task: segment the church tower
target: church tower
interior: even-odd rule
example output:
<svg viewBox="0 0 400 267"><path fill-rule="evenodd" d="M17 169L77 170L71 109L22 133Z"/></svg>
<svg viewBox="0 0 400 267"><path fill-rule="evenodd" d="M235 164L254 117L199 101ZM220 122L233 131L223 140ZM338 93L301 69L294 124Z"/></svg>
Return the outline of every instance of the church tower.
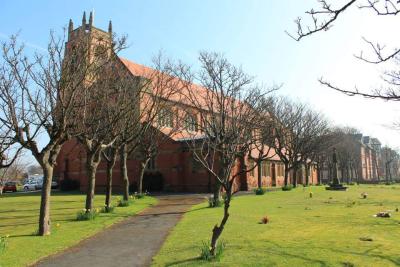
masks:
<svg viewBox="0 0 400 267"><path fill-rule="evenodd" d="M67 67L71 72L68 73L75 73L79 75L79 73L84 72L85 78L90 84L94 81L94 77L90 74L95 72L90 71L90 67L94 67L99 66L109 60L113 53L113 46L112 21L109 22L108 32L102 30L93 26L94 20L93 12L90 12L88 22L84 11L81 25L74 29L74 24L71 18L68 27L68 38L65 47L64 67Z"/></svg>
<svg viewBox="0 0 400 267"><path fill-rule="evenodd" d="M92 60L94 56L100 55L105 57L105 53L108 57L111 55L112 47L112 21L109 22L108 32L102 30L93 26L94 21L94 17L93 12L90 12L89 17L88 24L86 18L86 12L84 12L82 19L82 24L78 27L74 29L74 25L72 19L70 19L68 27L68 39L66 43L65 50L66 55L71 54L72 50L80 49L84 50L88 60Z"/></svg>

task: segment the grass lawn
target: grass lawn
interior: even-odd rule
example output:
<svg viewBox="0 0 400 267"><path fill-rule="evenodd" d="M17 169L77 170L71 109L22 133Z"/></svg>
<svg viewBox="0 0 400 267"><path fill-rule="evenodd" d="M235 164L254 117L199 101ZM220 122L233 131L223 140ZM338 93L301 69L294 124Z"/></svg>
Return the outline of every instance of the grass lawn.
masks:
<svg viewBox="0 0 400 267"><path fill-rule="evenodd" d="M34 234L37 230L37 224L39 211L40 197L39 193L19 194L5 194L0 200L0 236L4 236L9 235L6 251L0 255L0 267L17 266L25 266L33 263L43 257L63 250L115 223L142 210L150 205L155 203L156 199L150 197L146 197L142 199L135 200L134 204L128 207L115 208L114 213L104 214L100 214L94 221L75 221L77 212L84 208L85 195L75 193L69 193L52 192L51 201L52 235L44 237L35 236ZM104 196L100 195L96 195L95 200L95 206L100 208L104 205ZM113 202L116 206L117 197L114 197Z"/></svg>
<svg viewBox="0 0 400 267"><path fill-rule="evenodd" d="M204 265L219 266L400 266L400 212L395 212L396 207L400 207L400 186L370 185L351 186L347 192L337 192L327 191L322 187L299 188L288 192L267 192L264 196L249 195L236 197L232 200L229 219L221 237L227 244L220 262L206 262L198 259L202 242L210 239L212 227L221 220L223 209L219 208L209 209L205 203L194 206L172 232L153 262L154 266L200 266ZM392 210L392 218L379 218L373 217L378 211ZM267 225L258 223L265 214L271 219ZM368 193L368 199L362 199L360 195L363 191ZM374 239L371 241L360 241L365 237ZM308 192L314 192L311 199Z"/></svg>

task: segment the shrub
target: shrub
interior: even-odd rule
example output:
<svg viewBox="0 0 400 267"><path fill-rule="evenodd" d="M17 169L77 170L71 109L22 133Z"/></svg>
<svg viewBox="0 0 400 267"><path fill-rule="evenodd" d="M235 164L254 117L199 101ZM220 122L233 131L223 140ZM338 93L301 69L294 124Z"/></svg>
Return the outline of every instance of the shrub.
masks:
<svg viewBox="0 0 400 267"><path fill-rule="evenodd" d="M224 251L225 247L226 247L225 242L226 241L222 240L218 242L216 248L215 258L218 262L220 260Z"/></svg>
<svg viewBox="0 0 400 267"><path fill-rule="evenodd" d="M215 200L213 196L210 196L208 199L209 206L210 208L221 207L223 205L223 201L220 199Z"/></svg>
<svg viewBox="0 0 400 267"><path fill-rule="evenodd" d="M261 224L265 224L269 223L269 218L266 216L264 216L261 220L260 224L261 222Z"/></svg>
<svg viewBox="0 0 400 267"><path fill-rule="evenodd" d="M8 236L3 236L5 237L0 237L0 254L2 254L6 249L7 244L7 240Z"/></svg>
<svg viewBox="0 0 400 267"><path fill-rule="evenodd" d="M130 206L133 202L133 200L119 200L117 206L120 207L126 207Z"/></svg>
<svg viewBox="0 0 400 267"><path fill-rule="evenodd" d="M101 210L100 212L103 213L112 213L114 212L114 208L116 207L113 206L104 206Z"/></svg>
<svg viewBox="0 0 400 267"><path fill-rule="evenodd" d="M264 195L266 192L266 188L256 188L255 190L254 188L254 193L257 195Z"/></svg>
<svg viewBox="0 0 400 267"><path fill-rule="evenodd" d="M97 210L99 209L91 210L90 209L88 210L84 209L84 210L78 212L76 218L77 221L83 221L94 220L97 216L99 211Z"/></svg>
<svg viewBox="0 0 400 267"><path fill-rule="evenodd" d="M80 182L78 180L74 180L70 179L67 178L60 181L60 190L63 191L70 191L79 190L80 186Z"/></svg>
<svg viewBox="0 0 400 267"><path fill-rule="evenodd" d="M291 185L286 185L282 187L282 190L285 191L289 191L293 189L293 186Z"/></svg>
<svg viewBox="0 0 400 267"><path fill-rule="evenodd" d="M209 261L214 260L218 261L221 259L223 252L225 248L225 242L222 240L217 243L217 244L215 252L215 256L211 254L210 250L211 248L210 243L208 242L203 241L202 245L200 250L201 250L200 258L203 260Z"/></svg>
<svg viewBox="0 0 400 267"><path fill-rule="evenodd" d="M135 192L133 198L137 199L141 199L145 197L147 194L148 196L148 192L147 191L144 193L139 193Z"/></svg>

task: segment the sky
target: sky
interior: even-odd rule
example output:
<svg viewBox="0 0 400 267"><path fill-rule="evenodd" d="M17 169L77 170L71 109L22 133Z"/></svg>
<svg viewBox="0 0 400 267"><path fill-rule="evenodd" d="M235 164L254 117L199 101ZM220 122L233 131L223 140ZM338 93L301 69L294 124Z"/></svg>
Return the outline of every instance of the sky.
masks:
<svg viewBox="0 0 400 267"><path fill-rule="evenodd" d="M381 73L391 67L387 65L371 65L360 61L353 56L363 51L368 55L369 50L362 37L385 44L388 52L392 51L400 41L396 17L377 17L369 10L358 10L355 6L342 16L329 31L319 33L298 42L290 38L284 31L293 32L297 29L293 19L303 15L305 10L318 6L316 0L217 0L141 0L97 1L93 0L45 1L0 0L0 40L4 40L10 35L19 32L20 39L24 41L29 49L41 51L47 45L50 29L61 35L71 17L76 28L81 24L83 11L94 11L94 26L106 30L110 19L113 24L113 31L118 35L128 35L129 48L121 52L121 56L141 64L150 65L152 57L161 51L169 57L196 66L198 53L203 50L223 53L232 63L239 65L259 83L268 87L277 84L283 84L278 93L306 103L321 112L334 124L355 127L364 134L376 137L385 145L400 148L400 131L392 129L393 122L400 121L400 104L396 103L347 96L327 88L319 84L318 78L322 77L341 87L351 89L355 87L367 91L382 86ZM335 0L334 4L342 1Z"/></svg>

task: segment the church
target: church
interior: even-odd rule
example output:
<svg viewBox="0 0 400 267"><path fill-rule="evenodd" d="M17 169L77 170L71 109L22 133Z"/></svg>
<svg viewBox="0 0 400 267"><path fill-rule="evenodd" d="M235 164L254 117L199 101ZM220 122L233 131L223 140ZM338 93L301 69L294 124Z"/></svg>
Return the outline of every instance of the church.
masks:
<svg viewBox="0 0 400 267"><path fill-rule="evenodd" d="M203 168L195 159L186 142L182 136L171 136L161 144L156 157L152 158L147 165L144 177L144 189L151 191L180 192L212 192L214 180L210 173ZM88 184L85 168L86 152L76 139L71 139L64 144L57 159L57 165L54 173L55 179L61 180L66 179L79 181L81 191L85 191ZM277 156L273 156L270 160L262 162L261 168L256 168L252 171L237 177L234 186L234 191L247 191L257 187L257 171L261 170L262 185L266 187L281 187L284 182L284 166ZM112 33L112 25L110 20L108 32L93 26L93 14L90 12L89 23L86 23L86 17L84 13L81 25L74 29L73 22L70 20L68 31L68 40L66 44L66 51L84 36L111 43ZM154 70L126 59L117 57L118 70L134 77L141 77ZM127 166L132 192L137 191L137 178L139 174L139 162L132 157L128 157ZM96 191L101 192L105 190L106 184L106 164L104 160L98 166L96 177ZM117 161L113 173L113 192L122 191L123 182L120 173L119 162ZM311 168L309 180L311 184L317 184L317 174L315 169ZM299 184L304 181L304 175L297 175ZM241 164L253 164L247 157ZM174 124L176 119L172 118L168 123ZM205 87L199 90L207 90ZM300 170L301 174L305 172Z"/></svg>

